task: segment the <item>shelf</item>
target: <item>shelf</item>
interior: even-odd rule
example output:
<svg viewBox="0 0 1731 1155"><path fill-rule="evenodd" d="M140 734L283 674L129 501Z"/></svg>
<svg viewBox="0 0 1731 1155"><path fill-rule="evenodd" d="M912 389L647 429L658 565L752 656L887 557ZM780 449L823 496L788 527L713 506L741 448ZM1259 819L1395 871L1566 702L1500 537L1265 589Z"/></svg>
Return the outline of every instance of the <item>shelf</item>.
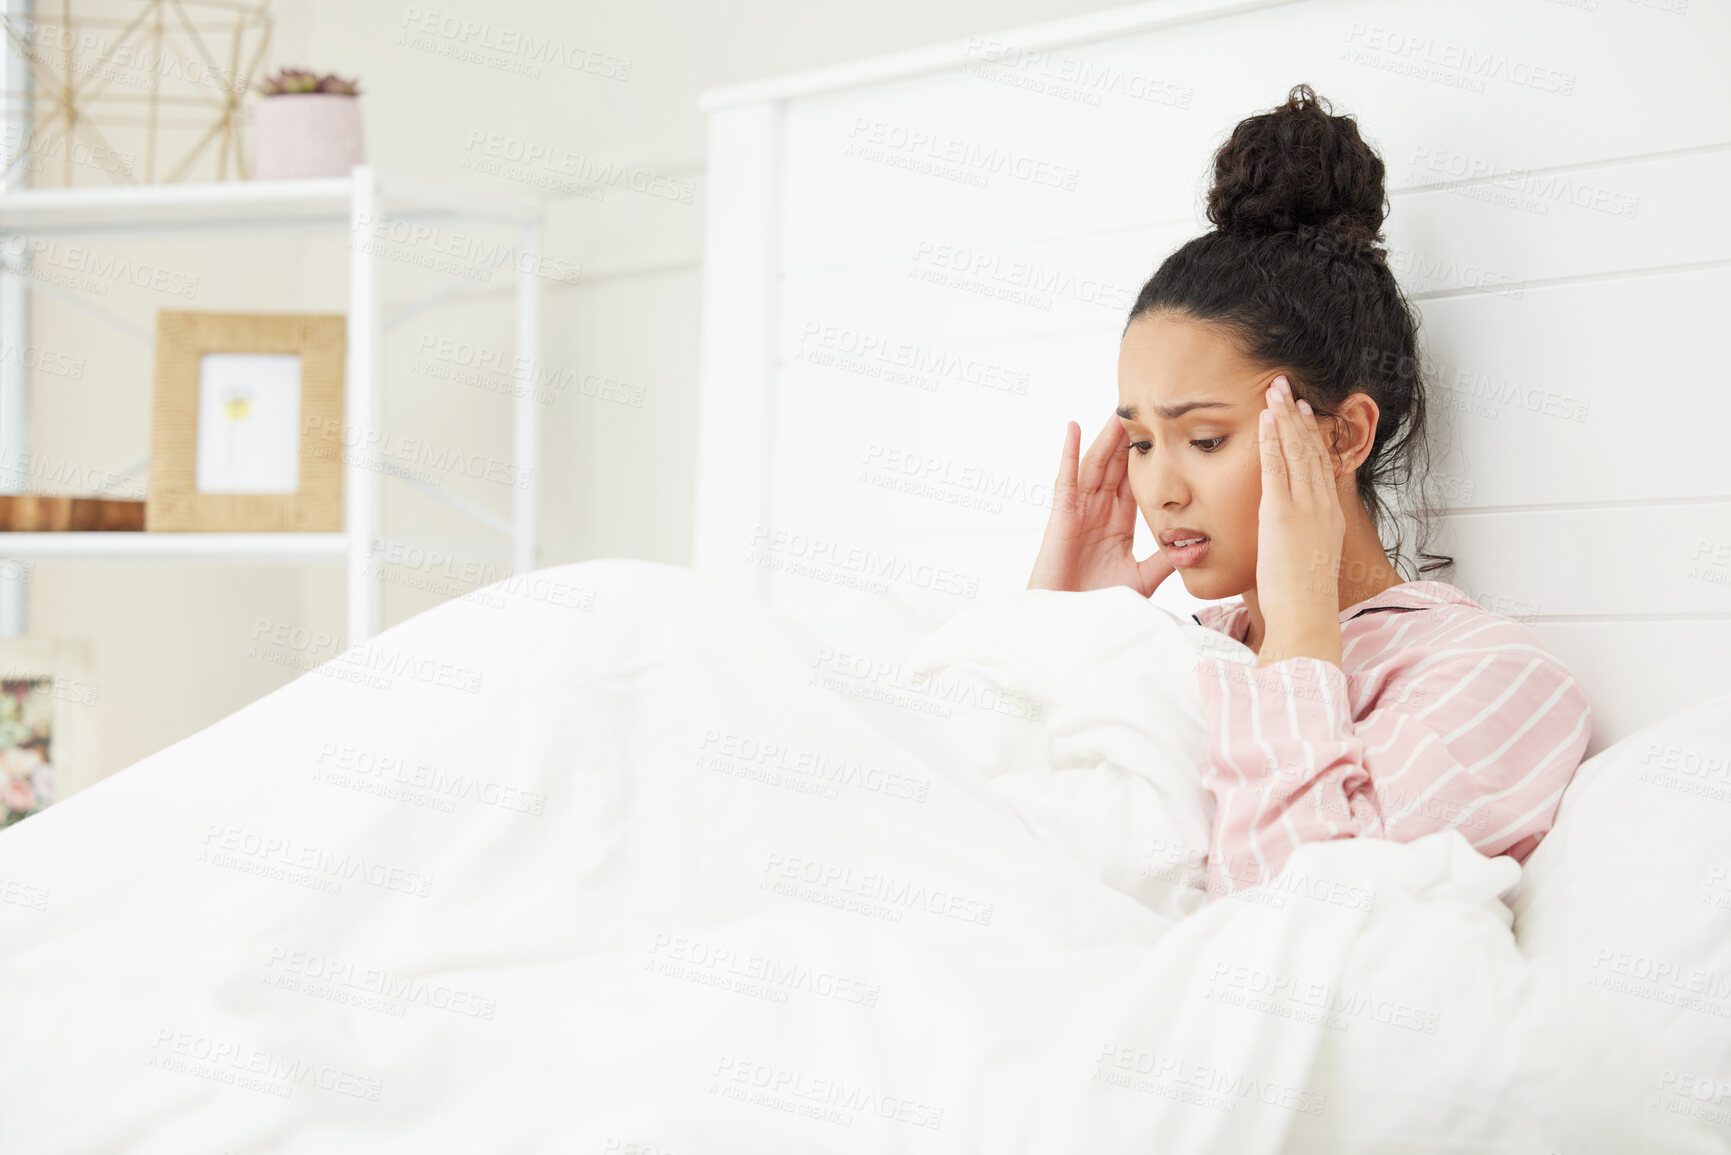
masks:
<svg viewBox="0 0 1731 1155"><path fill-rule="evenodd" d="M149 342L150 337L98 305L29 275L21 238L53 236L251 233L372 230L373 221L451 221L509 227L516 233L511 253L539 257L544 208L536 195L453 185L390 173L360 163L345 177L17 190L0 194L0 236L21 261L0 261L0 331L24 332L30 298L36 289L51 289L81 309ZM346 568L348 639L354 645L377 634L384 581L368 562L382 536L381 476L357 458L344 465L342 533L0 532L0 557L42 561L201 562L246 565L342 564ZM396 321L458 292L472 282L447 269L451 284L387 319L380 288L389 255L378 244L348 244L348 298L343 393L344 422L370 431L382 428L383 336ZM517 573L536 569L537 485L532 481L514 491L509 522L451 494L429 489L430 495L507 537L509 545L494 542L420 543L440 556L499 556ZM18 358L0 358L0 459L20 459L25 451L24 368ZM533 364L540 348L540 276L517 260L514 354ZM534 478L538 459L539 405L525 393L512 404L513 462L524 478ZM24 582L0 580L0 636L23 630Z"/></svg>
<svg viewBox="0 0 1731 1155"><path fill-rule="evenodd" d="M349 227L355 176L254 181L249 180L126 186L27 189L0 195L0 232L36 235L139 234L165 232L304 229L310 226L345 230ZM538 203L533 196L502 196L494 192L386 174L374 174L388 216L404 220L460 219L522 225L538 219Z"/></svg>
<svg viewBox="0 0 1731 1155"><path fill-rule="evenodd" d="M39 560L88 560L137 561L158 560L277 564L340 562L347 556L348 537L341 533L264 533L76 532L0 532L0 557Z"/></svg>

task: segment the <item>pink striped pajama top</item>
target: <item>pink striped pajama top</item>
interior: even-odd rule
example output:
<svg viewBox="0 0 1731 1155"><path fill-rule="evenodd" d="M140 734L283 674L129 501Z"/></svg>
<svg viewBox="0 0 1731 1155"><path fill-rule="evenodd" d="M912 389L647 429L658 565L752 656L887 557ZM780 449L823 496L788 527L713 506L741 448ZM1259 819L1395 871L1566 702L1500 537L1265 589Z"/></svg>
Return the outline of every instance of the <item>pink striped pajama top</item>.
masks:
<svg viewBox="0 0 1731 1155"><path fill-rule="evenodd" d="M1580 762L1591 733L1590 709L1574 678L1527 626L1484 610L1453 584L1418 580L1394 586L1341 612L1343 664L1299 656L1257 668L1205 653L1196 667L1210 740L1204 782L1218 805L1206 873L1209 900L1271 881L1301 842L1361 836L1407 841L1454 826L1479 853L1524 861L1551 827L1561 794ZM1193 619L1242 643L1249 628L1248 611L1241 599L1205 606Z"/></svg>

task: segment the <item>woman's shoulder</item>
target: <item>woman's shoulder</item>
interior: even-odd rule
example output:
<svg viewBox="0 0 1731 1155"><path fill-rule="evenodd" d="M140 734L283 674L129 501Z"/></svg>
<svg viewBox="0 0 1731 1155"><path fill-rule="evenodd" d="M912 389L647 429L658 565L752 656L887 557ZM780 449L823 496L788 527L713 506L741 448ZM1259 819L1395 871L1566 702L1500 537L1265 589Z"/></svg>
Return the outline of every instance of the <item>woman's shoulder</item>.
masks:
<svg viewBox="0 0 1731 1155"><path fill-rule="evenodd" d="M1462 607L1480 614L1486 612L1461 589L1448 583L1431 580L1398 583L1350 607L1341 613L1342 630L1362 616L1382 613L1439 610L1449 607ZM1191 614L1198 624L1242 641L1247 631L1248 610L1241 596L1204 605ZM1461 619L1459 612L1445 615L1452 620Z"/></svg>
<svg viewBox="0 0 1731 1155"><path fill-rule="evenodd" d="M1417 678L1463 689L1468 680L1478 691L1491 692L1504 683L1536 687L1544 686L1568 697L1575 708L1585 711L1585 700L1572 673L1528 621L1491 610L1458 586L1439 581L1420 581L1391 588L1371 601L1386 609L1409 607L1406 612L1369 613L1342 627L1357 636L1351 647L1353 666L1379 683L1393 676L1404 681ZM1472 700L1476 694L1461 694L1462 700ZM1492 605L1504 605L1503 599L1491 599Z"/></svg>
<svg viewBox="0 0 1731 1155"><path fill-rule="evenodd" d="M1575 677L1528 623L1490 610L1457 584L1424 579L1395 585L1342 611L1343 664L1355 719L1378 707L1447 703L1449 713L1536 721L1539 714L1551 715L1566 727L1591 711ZM1248 624L1248 609L1240 598L1205 605L1192 615L1198 623L1241 641ZM1553 722L1548 717L1543 728L1548 734Z"/></svg>
<svg viewBox="0 0 1731 1155"><path fill-rule="evenodd" d="M1443 609L1457 607L1483 612L1483 607L1464 590L1451 583L1429 579L1404 582L1393 585L1343 611L1343 617L1350 620L1360 614L1384 609L1405 610Z"/></svg>
<svg viewBox="0 0 1731 1155"><path fill-rule="evenodd" d="M1491 608L1459 586L1438 580L1419 580L1393 586L1343 612L1343 632L1356 625L1374 631L1395 631L1406 646L1476 642L1479 649L1504 644L1526 644L1543 650L1543 643L1527 620ZM1529 608L1528 603L1493 597L1489 604L1524 615Z"/></svg>
<svg viewBox="0 0 1731 1155"><path fill-rule="evenodd" d="M1341 611L1342 638L1350 645L1351 665L1358 666L1399 658L1406 664L1448 650L1496 651L1505 649L1524 650L1557 661L1526 619L1495 611L1456 584L1430 579L1398 583ZM1191 614L1198 624L1242 642L1249 628L1248 610L1241 597L1207 604ZM1525 615L1530 609L1528 603L1497 597L1489 604Z"/></svg>

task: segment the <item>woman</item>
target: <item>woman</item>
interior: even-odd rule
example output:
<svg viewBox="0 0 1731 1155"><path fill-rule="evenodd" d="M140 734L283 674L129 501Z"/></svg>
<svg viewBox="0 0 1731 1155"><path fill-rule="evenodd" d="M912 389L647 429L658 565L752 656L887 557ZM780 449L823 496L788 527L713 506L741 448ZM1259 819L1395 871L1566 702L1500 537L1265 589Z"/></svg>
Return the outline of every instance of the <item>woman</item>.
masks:
<svg viewBox="0 0 1731 1155"><path fill-rule="evenodd" d="M1217 154L1207 213L1216 228L1173 252L1140 291L1122 336L1117 409L1078 467L1079 425L1068 423L1050 521L1028 586L1068 591L1128 585L1148 596L1177 570L1191 596L1216 602L1194 619L1250 648L1256 665L1204 654L1196 667L1211 741L1203 779L1217 806L1206 875L1211 898L1271 881L1301 842L1359 836L1409 840L1452 826L1483 854L1525 860L1551 826L1559 799L1590 739L1590 710L1574 679L1527 627L1484 610L1457 587L1439 580L1402 580L1381 539L1393 519L1379 491L1407 483L1425 446L1425 397L1415 319L1378 245L1385 212L1384 165L1348 117L1332 115L1307 85L1295 86L1284 106L1241 122ZM1160 543L1140 562L1131 553L1137 509ZM1423 553L1419 574L1452 567L1453 558Z"/></svg>

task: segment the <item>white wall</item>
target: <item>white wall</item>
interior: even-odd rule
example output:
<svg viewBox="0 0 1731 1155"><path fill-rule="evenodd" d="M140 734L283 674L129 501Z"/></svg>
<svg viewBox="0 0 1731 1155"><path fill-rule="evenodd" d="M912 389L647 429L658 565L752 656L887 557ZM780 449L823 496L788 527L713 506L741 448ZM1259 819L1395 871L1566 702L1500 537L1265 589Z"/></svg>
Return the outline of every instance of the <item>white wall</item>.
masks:
<svg viewBox="0 0 1731 1155"><path fill-rule="evenodd" d="M1527 622L1578 677L1595 712L1588 754L1691 703L1731 689L1730 479L1720 431L1731 418L1714 322L1731 304L1731 231L1713 205L1731 170L1731 78L1720 62L1731 37L1731 6L1628 0L1171 0L1092 19L714 95L713 203L775 205L752 244L711 247L709 373L719 435L704 434L706 493L726 492L700 516L699 568L750 589L877 661L898 656L885 639L912 602L932 621L1024 583L1038 546L1065 420L1076 419L1090 442L1116 406L1115 357L1127 305L1167 253L1210 227L1201 214L1215 150L1242 117L1279 104L1303 81L1358 123L1387 166L1389 264L1420 315L1442 531L1434 548L1458 559L1450 580L1489 611ZM1176 613L1195 609L1181 582L1167 581L1153 599ZM1138 557L1155 546L1138 522ZM754 434L763 451L730 452Z"/></svg>
<svg viewBox="0 0 1731 1155"><path fill-rule="evenodd" d="M671 182L695 181L690 201L614 188L598 201L574 191L552 193L547 252L583 266L578 284L546 287L544 358L581 382L594 374L641 390L641 408L569 393L544 410L541 564L623 555L688 565L692 540L700 275L704 217L703 126L695 101L703 89L1110 6L1093 0L887 0L866 6L784 0L636 0L628 4L547 0L411 4L348 0L280 2L265 71L293 65L360 77L369 159L383 168L515 192L530 187L513 174L481 174L465 166L475 134L541 145L576 167L612 157ZM27 633L89 637L94 645L99 773L109 773L196 731L292 678L339 647L344 624L340 569L86 563L35 565L30 580ZM32 453L86 473L120 469L148 454L150 348L124 339L66 305L38 294L31 341L85 358L82 379L35 375L29 391ZM345 307L344 240L108 242L200 281L194 299L115 291L102 301L148 333L158 307L340 311ZM410 372L424 335L510 349L509 278L501 273L496 290L423 314L392 338L384 404L387 427L436 445L505 458L510 444L509 406L504 397ZM626 72L625 80L546 65L536 78L461 59L462 39L423 32L422 47L402 41L427 15L489 24L489 35L556 39L603 55L597 71ZM470 529L433 501L386 480L384 514L391 534L468 535ZM445 593L385 584L386 626L466 588L459 571L425 575ZM434 478L443 487L509 515L509 488L453 474ZM436 283L404 267L387 268L387 307L416 297ZM268 630L303 627L332 641L255 650L260 620Z"/></svg>

